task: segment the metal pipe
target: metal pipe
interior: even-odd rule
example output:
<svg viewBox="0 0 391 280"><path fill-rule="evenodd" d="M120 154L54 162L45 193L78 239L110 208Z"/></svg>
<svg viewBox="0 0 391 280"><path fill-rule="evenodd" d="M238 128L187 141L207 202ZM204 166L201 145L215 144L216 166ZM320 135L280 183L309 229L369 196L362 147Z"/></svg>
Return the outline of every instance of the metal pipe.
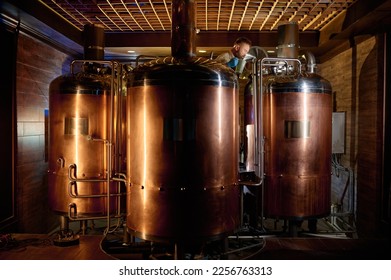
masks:
<svg viewBox="0 0 391 280"><path fill-rule="evenodd" d="M68 216L69 220L76 221L89 220L93 220L104 219L107 217L105 216L92 216L84 217L84 216L81 218L77 218L77 208L75 203L70 203L68 206ZM116 218L120 218L117 216L113 217ZM72 212L72 209L74 209L74 212Z"/></svg>
<svg viewBox="0 0 391 280"><path fill-rule="evenodd" d="M93 198L104 197L108 196L104 194L90 195L78 195L76 191L71 191L75 188L71 188L75 186L76 186L76 181L70 181L68 185L68 193L71 198ZM115 194L110 194L110 197L120 196L125 195L121 193L117 193ZM85 180L82 182L89 182L89 180ZM101 182L105 182L107 180L101 180ZM96 180L92 181L91 179L91 182L97 182Z"/></svg>
<svg viewBox="0 0 391 280"><path fill-rule="evenodd" d="M105 179L78 179L76 173L77 175L77 165L75 164L70 164L68 168L68 178L70 181L71 182L104 182L107 180Z"/></svg>
<svg viewBox="0 0 391 280"><path fill-rule="evenodd" d="M262 109L262 89L258 90L258 86L261 73L260 73L258 65L259 65L259 60L254 60L253 64L253 68L252 75L253 85L252 89L254 98L254 115L255 113L254 122L254 126L255 134L254 132L255 139L254 160L254 164L256 168L255 172L258 177L261 178L261 182L262 184L263 175L262 168L261 155L262 151L259 138L262 136L262 127L261 114L260 110Z"/></svg>
<svg viewBox="0 0 391 280"><path fill-rule="evenodd" d="M281 58L298 58L299 48L299 39L298 24L295 22L292 22L278 26L278 37L277 56Z"/></svg>
<svg viewBox="0 0 391 280"><path fill-rule="evenodd" d="M135 63L137 67L139 64L139 62L141 58L146 59L152 59L150 60L155 59L159 58L157 57L159 56L152 56L144 55L140 55L136 57L136 61Z"/></svg>
<svg viewBox="0 0 391 280"><path fill-rule="evenodd" d="M307 51L300 51L299 58L300 59L301 57L304 61L306 66L306 71L309 73L315 73L316 63L315 57L312 52L305 50Z"/></svg>
<svg viewBox="0 0 391 280"><path fill-rule="evenodd" d="M82 34L83 38L84 52L84 58L94 60L100 60L104 58L105 37L104 32L104 26L100 24L86 24Z"/></svg>
<svg viewBox="0 0 391 280"><path fill-rule="evenodd" d="M171 53L173 57L182 58L186 58L195 56L196 47L195 46L195 36L196 32L195 25L195 9L193 0L173 0L172 3L172 20L171 43Z"/></svg>

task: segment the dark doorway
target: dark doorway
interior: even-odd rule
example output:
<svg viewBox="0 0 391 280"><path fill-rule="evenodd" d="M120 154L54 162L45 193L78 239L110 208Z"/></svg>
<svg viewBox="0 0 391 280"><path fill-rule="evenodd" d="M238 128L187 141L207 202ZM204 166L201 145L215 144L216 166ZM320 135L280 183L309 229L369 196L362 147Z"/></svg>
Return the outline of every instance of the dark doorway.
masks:
<svg viewBox="0 0 391 280"><path fill-rule="evenodd" d="M1 95L0 110L0 131L1 135L0 140L0 172L2 179L0 186L0 231L3 231L11 225L16 220L15 193L14 185L15 147L16 128L15 121L15 84L17 39L17 35L14 30L9 30L5 24L1 23L0 32L1 43L3 52L2 65L0 68L0 91Z"/></svg>

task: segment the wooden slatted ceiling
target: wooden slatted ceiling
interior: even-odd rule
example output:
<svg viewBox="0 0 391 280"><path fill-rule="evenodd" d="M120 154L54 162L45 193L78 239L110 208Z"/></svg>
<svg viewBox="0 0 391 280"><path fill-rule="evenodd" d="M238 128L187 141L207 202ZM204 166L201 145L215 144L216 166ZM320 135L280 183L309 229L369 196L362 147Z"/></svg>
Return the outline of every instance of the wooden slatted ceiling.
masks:
<svg viewBox="0 0 391 280"><path fill-rule="evenodd" d="M357 0L226 0L204 0L195 2L196 12L196 28L200 30L213 31L269 31L276 30L280 24L284 24L288 22L297 22L300 31L311 30L320 30L331 21L340 13L354 3ZM60 15L80 30L83 30L85 24L102 24L107 32L126 32L133 31L138 32L171 31L171 0L154 1L150 0L136 0L132 1L126 0L38 0Z"/></svg>

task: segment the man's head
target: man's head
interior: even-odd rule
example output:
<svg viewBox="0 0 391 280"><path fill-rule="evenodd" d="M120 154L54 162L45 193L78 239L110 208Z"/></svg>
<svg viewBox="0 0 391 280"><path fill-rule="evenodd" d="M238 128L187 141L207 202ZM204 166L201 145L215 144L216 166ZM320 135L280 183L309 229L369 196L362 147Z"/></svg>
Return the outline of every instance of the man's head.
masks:
<svg viewBox="0 0 391 280"><path fill-rule="evenodd" d="M243 59L249 51L252 44L252 43L248 38L244 37L240 37L238 38L237 38L232 49L232 52L235 56L236 57L240 59Z"/></svg>

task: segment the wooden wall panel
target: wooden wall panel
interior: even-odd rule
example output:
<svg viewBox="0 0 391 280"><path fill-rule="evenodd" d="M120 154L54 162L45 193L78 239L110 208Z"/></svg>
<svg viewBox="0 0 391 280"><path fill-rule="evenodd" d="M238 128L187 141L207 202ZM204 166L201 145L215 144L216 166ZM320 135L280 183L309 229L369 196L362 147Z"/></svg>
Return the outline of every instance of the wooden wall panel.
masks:
<svg viewBox="0 0 391 280"><path fill-rule="evenodd" d="M57 226L59 222L58 217L49 212L46 176L47 172L46 150L45 119L45 112L49 105L49 86L51 81L69 69L71 58L47 45L23 34L19 34L17 54L16 94L17 114L17 163L16 167L17 175L16 202L18 215L18 232L45 233Z"/></svg>
<svg viewBox="0 0 391 280"><path fill-rule="evenodd" d="M382 74L381 70L382 64L382 44L378 42L379 37L374 36L357 44L353 42L350 49L323 63L319 68L319 73L331 82L334 100L334 111L346 111L346 152L341 158L341 164L354 170L357 193L356 201L357 205L356 217L357 221L357 230L361 236L371 236L379 234L379 223L380 217L379 212L381 201L379 194L381 189L382 167L382 132L383 122L382 115L383 99Z"/></svg>

